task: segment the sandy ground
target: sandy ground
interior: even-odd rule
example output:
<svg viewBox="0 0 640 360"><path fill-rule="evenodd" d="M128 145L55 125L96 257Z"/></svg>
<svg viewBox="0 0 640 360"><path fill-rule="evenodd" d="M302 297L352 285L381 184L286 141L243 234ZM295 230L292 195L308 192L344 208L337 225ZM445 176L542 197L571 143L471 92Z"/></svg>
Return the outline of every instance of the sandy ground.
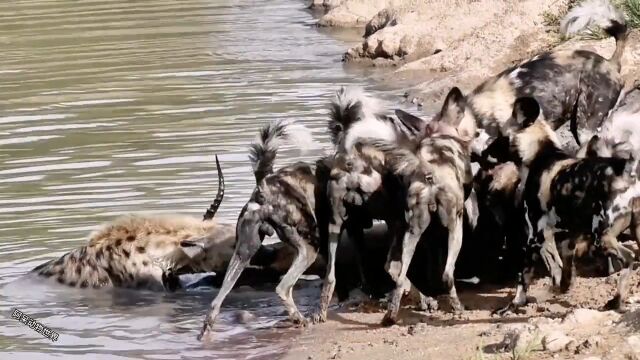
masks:
<svg viewBox="0 0 640 360"><path fill-rule="evenodd" d="M385 311L384 305L377 302L368 302L332 307L327 323L312 326L296 339L291 350L285 359L351 359L355 360L402 359L640 359L640 338L636 335L640 330L640 292L637 288L640 277L635 273L631 283L635 285L630 300L629 310L622 314L611 311L597 311L614 294L617 275L604 278L577 278L568 294L555 294L550 291L549 280L545 278L537 279L529 293L531 302L519 313L500 318L491 315L491 311L505 304L512 289L508 288L468 289L461 292L461 300L467 308L466 312L456 315L449 313L446 296L439 299L441 310L429 313L421 312L410 306L402 308L400 324L387 328L378 325Z"/></svg>

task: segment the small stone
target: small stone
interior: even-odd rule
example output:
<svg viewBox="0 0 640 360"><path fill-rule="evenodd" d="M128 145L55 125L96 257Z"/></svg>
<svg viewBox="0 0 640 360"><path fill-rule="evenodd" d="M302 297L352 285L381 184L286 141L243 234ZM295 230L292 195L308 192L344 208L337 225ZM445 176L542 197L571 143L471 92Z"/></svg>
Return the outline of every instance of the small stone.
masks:
<svg viewBox="0 0 640 360"><path fill-rule="evenodd" d="M244 310L240 310L235 313L235 321L241 324L246 324L254 321L257 318L251 312Z"/></svg>
<svg viewBox="0 0 640 360"><path fill-rule="evenodd" d="M542 342L545 350L552 352L556 352L573 348L577 345L576 340L573 338L569 337L560 331L553 331L545 336Z"/></svg>
<svg viewBox="0 0 640 360"><path fill-rule="evenodd" d="M633 336L629 336L626 340L635 355L640 355L640 335L631 335Z"/></svg>

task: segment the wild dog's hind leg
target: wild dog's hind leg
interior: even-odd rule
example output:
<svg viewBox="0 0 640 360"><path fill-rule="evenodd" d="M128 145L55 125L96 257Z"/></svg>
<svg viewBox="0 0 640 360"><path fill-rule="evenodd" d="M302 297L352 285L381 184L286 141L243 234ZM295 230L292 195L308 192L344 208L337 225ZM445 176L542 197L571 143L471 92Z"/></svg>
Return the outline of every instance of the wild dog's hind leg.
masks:
<svg viewBox="0 0 640 360"><path fill-rule="evenodd" d="M393 292L391 300L389 303L387 312L382 321L382 326L389 326L396 323L401 299L405 291L409 289L410 284L407 275L408 269L416 248L421 236L430 223L431 219L430 213L426 207L415 206L408 224L408 229L405 234L401 244L401 251L399 251L398 241L394 241L390 250L387 270L396 282L396 287ZM393 270L398 269L397 275Z"/></svg>
<svg viewBox="0 0 640 360"><path fill-rule="evenodd" d="M301 237L298 233L295 228L288 226L281 226L277 231L282 240L290 244L296 248L297 253L291 266L277 287L276 292L282 300L288 312L290 320L295 324L307 325L307 320L299 311L293 299L292 292L293 287L304 272L312 265L316 258L317 254L317 250Z"/></svg>
<svg viewBox="0 0 640 360"><path fill-rule="evenodd" d="M260 247L263 239L260 235L260 226L261 222L260 213L260 206L255 203L250 203L245 213L240 218L236 227L236 242L235 249L229 264L221 287L217 295L211 304L210 310L206 316L198 340L201 340L206 333L211 331L216 318L219 314L222 303L228 294L232 289L243 271L249 264L251 259Z"/></svg>
<svg viewBox="0 0 640 360"><path fill-rule="evenodd" d="M545 264L551 275L553 286L557 288L560 285L563 274L563 262L558 252L553 229L545 227L542 231L542 234L544 238L540 254Z"/></svg>
<svg viewBox="0 0 640 360"><path fill-rule="evenodd" d="M445 268L442 279L449 291L449 295L450 303L454 312L460 312L464 310L464 308L459 299L456 291L454 274L455 272L455 265L462 245L463 235L463 220L462 209L453 214L448 214L448 222L447 226L448 230L448 250Z"/></svg>
<svg viewBox="0 0 640 360"><path fill-rule="evenodd" d="M315 314L312 315L312 322L317 323L326 321L328 307L333 295L336 280L335 269L336 254L344 220L346 216L346 209L343 202L344 195L346 194L346 187L344 183L345 176L332 179L329 183L329 195L331 206L331 214L328 229L328 250L327 269L321 293L320 303Z"/></svg>
<svg viewBox="0 0 640 360"><path fill-rule="evenodd" d="M606 230L602 237L602 243L608 254L616 257L622 262L624 267L620 272L620 276L618 282L617 293L605 306L606 309L614 309L623 311L625 307L624 303L628 294L629 280L633 265L634 255L633 251L627 248L617 241L616 236L620 234L624 229L621 225L622 221L614 221L614 223L610 228Z"/></svg>

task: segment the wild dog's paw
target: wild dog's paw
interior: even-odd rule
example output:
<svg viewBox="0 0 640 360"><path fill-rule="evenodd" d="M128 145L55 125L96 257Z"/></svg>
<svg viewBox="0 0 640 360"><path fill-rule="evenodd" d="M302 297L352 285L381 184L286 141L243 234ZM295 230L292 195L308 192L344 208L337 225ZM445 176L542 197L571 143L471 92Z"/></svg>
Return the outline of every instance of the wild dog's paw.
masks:
<svg viewBox="0 0 640 360"><path fill-rule="evenodd" d="M512 302L510 302L507 306L494 310L491 314L492 316L495 315L502 317L507 316L505 315L517 313L518 306Z"/></svg>
<svg viewBox="0 0 640 360"><path fill-rule="evenodd" d="M459 314L463 312L464 312L465 308L458 298L450 298L450 304L452 308L453 313L455 314Z"/></svg>
<svg viewBox="0 0 640 360"><path fill-rule="evenodd" d="M349 190L351 191L348 191L344 198L345 202L351 205L357 206L361 206L363 203L363 197L355 191L353 190Z"/></svg>
<svg viewBox="0 0 640 360"><path fill-rule="evenodd" d="M381 325L385 327L389 327L394 325L398 322L397 321L396 317L387 312L383 318L381 322Z"/></svg>
<svg viewBox="0 0 640 360"><path fill-rule="evenodd" d="M213 322L213 320L210 315L207 315L204 320L203 325L199 334L197 337L198 342L199 341L203 341L207 339L212 332Z"/></svg>
<svg viewBox="0 0 640 360"><path fill-rule="evenodd" d="M420 300L419 306L419 310L421 311L428 312L434 312L438 310L439 306L438 302L435 298L427 296L422 296Z"/></svg>
<svg viewBox="0 0 640 360"><path fill-rule="evenodd" d="M327 318L326 312L323 312L322 310L318 310L312 314L310 318L312 324L317 324L326 322Z"/></svg>
<svg viewBox="0 0 640 360"><path fill-rule="evenodd" d="M626 306L619 295L616 295L606 303L604 307L604 310L614 310L618 312L624 312L628 311Z"/></svg>

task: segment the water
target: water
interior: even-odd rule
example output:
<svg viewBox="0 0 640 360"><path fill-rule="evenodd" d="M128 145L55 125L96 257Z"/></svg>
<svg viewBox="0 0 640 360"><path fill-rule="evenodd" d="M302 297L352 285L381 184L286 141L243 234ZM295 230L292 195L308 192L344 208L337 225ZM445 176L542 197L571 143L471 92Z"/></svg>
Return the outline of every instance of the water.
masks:
<svg viewBox="0 0 640 360"><path fill-rule="evenodd" d="M91 228L124 212L181 212L200 217L216 193L216 173L212 155L219 154L227 181L226 197L217 216L220 221L233 222L254 185L245 149L261 124L277 118L294 118L313 128L318 141L326 143L325 127L327 98L340 84L365 83L362 74L346 74L339 58L348 45L344 40L358 41L351 36L331 37L312 27L313 18L301 1L150 0L142 2L118 0L54 1L36 0L0 3L0 188L0 358L96 357L169 359L174 358L276 358L283 353L294 330L274 330L271 325L282 316L283 309L271 290L236 292L228 299L217 329L218 341L204 346L195 339L205 308L214 295L208 291L170 294L116 290L81 290L15 281L35 266L83 243ZM61 334L55 344L10 318L11 308L17 308ZM235 324L231 313L240 307L258 314L258 321L248 326ZM281 153L279 164L298 159L312 159L317 153L302 156L292 150ZM298 296L303 306L315 301L315 296Z"/></svg>

